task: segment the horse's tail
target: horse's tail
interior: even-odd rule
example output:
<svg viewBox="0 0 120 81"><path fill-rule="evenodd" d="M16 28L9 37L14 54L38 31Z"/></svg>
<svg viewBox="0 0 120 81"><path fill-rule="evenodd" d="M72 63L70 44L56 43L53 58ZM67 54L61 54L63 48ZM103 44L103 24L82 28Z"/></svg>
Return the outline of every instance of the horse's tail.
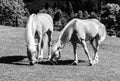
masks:
<svg viewBox="0 0 120 81"><path fill-rule="evenodd" d="M100 35L100 40L102 43L105 39L107 35L106 29L105 25L101 24L99 33Z"/></svg>

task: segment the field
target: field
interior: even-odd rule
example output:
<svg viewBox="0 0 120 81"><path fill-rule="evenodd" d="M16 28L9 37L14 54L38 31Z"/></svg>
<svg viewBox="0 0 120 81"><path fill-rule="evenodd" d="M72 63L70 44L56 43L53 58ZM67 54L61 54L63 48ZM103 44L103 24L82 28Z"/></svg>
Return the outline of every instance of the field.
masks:
<svg viewBox="0 0 120 81"><path fill-rule="evenodd" d="M43 62L36 64L33 66L29 66L28 60L26 57L26 48L24 38L24 28L18 28L10 27L0 26L0 81L120 81L120 39L118 38L111 37L107 36L106 40L103 42L98 53L99 55L99 63L92 66L88 66L88 60L86 55L85 54L81 45L78 45L78 50L79 62L80 63L76 66L70 64L73 62L73 51L72 46L69 42L62 51L62 56L60 60L58 65L52 65L45 59L44 60ZM54 32L53 35L53 43L55 42L60 33L58 32ZM88 42L88 47L91 54L91 57L93 57L93 51L91 47ZM47 52L44 53L44 58L48 58L47 57Z"/></svg>

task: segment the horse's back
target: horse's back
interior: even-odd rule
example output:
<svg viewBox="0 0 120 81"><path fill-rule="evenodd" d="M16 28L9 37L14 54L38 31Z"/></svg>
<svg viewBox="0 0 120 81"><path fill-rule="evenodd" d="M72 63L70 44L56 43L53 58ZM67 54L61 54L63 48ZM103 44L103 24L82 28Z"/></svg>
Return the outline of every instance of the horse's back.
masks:
<svg viewBox="0 0 120 81"><path fill-rule="evenodd" d="M52 17L48 14L42 13L38 13L40 14L32 14L29 16L26 28L25 33L25 39L27 43L31 43L30 42L35 39L32 38L34 38L36 31L38 31L42 33L47 32L49 29L52 33L53 31L53 21Z"/></svg>
<svg viewBox="0 0 120 81"><path fill-rule="evenodd" d="M93 22L94 25L95 23L94 28L92 26L91 30L92 29L98 28L96 29L97 33L96 31L97 35L99 35L99 40L102 42L106 37L106 30L105 25L100 22L99 20L95 19L89 19L87 20ZM95 32L95 31L96 30L92 31ZM90 26L89 25L89 27L90 27Z"/></svg>
<svg viewBox="0 0 120 81"><path fill-rule="evenodd" d="M76 30L79 34L79 36L82 40L83 39L87 41L93 39L96 35L100 34L98 35L103 35L105 31L104 25L98 20L96 19L86 19L84 20L78 19L76 23ZM101 27L102 27L102 28L101 29Z"/></svg>
<svg viewBox="0 0 120 81"><path fill-rule="evenodd" d="M53 21L52 17L48 14L44 13L38 13L37 15L38 19L39 17L45 20L49 20L50 22L54 22Z"/></svg>
<svg viewBox="0 0 120 81"><path fill-rule="evenodd" d="M98 32L100 39L101 42L105 40L107 34L106 30L105 25L101 23L101 24L99 28L99 32Z"/></svg>
<svg viewBox="0 0 120 81"><path fill-rule="evenodd" d="M92 20L87 20L89 19L84 20L78 19L76 22L76 27L75 25L76 28L75 29L77 32L79 36L79 38L86 40L86 41L91 39L96 36L96 35L98 31L98 27L96 23Z"/></svg>
<svg viewBox="0 0 120 81"><path fill-rule="evenodd" d="M38 21L37 21L39 26L40 22L41 23L43 30L49 29L49 30L53 31L53 21L52 17L48 14L42 13L40 13L36 15Z"/></svg>
<svg viewBox="0 0 120 81"><path fill-rule="evenodd" d="M101 42L105 40L103 39L105 39L107 34L105 25L100 22L100 21L96 19L91 19L98 25L97 28L98 26L98 31L99 39Z"/></svg>

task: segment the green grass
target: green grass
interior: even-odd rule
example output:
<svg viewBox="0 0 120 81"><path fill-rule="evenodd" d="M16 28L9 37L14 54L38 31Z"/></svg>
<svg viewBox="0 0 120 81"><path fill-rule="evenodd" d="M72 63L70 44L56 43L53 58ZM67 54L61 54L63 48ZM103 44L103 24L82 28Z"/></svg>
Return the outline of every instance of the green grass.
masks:
<svg viewBox="0 0 120 81"><path fill-rule="evenodd" d="M120 39L107 36L106 40L102 44L98 53L99 55L99 63L95 65L91 66L88 66L88 60L86 55L85 54L81 45L78 45L78 54L80 62L79 62L78 66L74 66L70 64L72 63L74 57L73 56L73 49L71 44L69 42L62 51L62 57L60 60L59 65L50 65L49 63L45 62L38 64L33 65L35 66L29 66L28 60L26 57L26 50L24 38L24 28L18 28L10 27L0 26L0 81L120 81ZM53 35L53 41L57 41L56 40L60 33L58 32L54 32ZM93 57L93 51L90 45L88 45L91 57ZM47 53L44 53L44 57L46 58L47 57Z"/></svg>

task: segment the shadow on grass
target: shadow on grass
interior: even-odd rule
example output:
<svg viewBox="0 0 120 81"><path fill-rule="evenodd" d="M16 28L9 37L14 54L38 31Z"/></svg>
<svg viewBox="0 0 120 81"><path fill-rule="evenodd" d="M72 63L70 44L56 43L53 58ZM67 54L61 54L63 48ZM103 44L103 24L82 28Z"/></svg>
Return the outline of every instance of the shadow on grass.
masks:
<svg viewBox="0 0 120 81"><path fill-rule="evenodd" d="M75 61L73 60L60 60L56 63L57 62L44 61L39 62L38 64L45 65L73 65L71 64ZM81 66L88 66L89 64L89 62L84 60L79 60L78 65Z"/></svg>
<svg viewBox="0 0 120 81"><path fill-rule="evenodd" d="M5 56L0 58L0 63L7 64L20 65L25 65L29 66L28 62L24 61L24 59L28 57L25 56ZM43 61L38 62L38 64L45 65L72 65L72 64L74 60L59 60L57 63L48 61L47 59L43 59ZM90 62L83 60L79 60L78 66L88 66L88 63Z"/></svg>
<svg viewBox="0 0 120 81"><path fill-rule="evenodd" d="M0 58L0 63L8 64L21 65L29 65L27 64L26 64L22 61L26 58L28 57L25 56L5 56Z"/></svg>

